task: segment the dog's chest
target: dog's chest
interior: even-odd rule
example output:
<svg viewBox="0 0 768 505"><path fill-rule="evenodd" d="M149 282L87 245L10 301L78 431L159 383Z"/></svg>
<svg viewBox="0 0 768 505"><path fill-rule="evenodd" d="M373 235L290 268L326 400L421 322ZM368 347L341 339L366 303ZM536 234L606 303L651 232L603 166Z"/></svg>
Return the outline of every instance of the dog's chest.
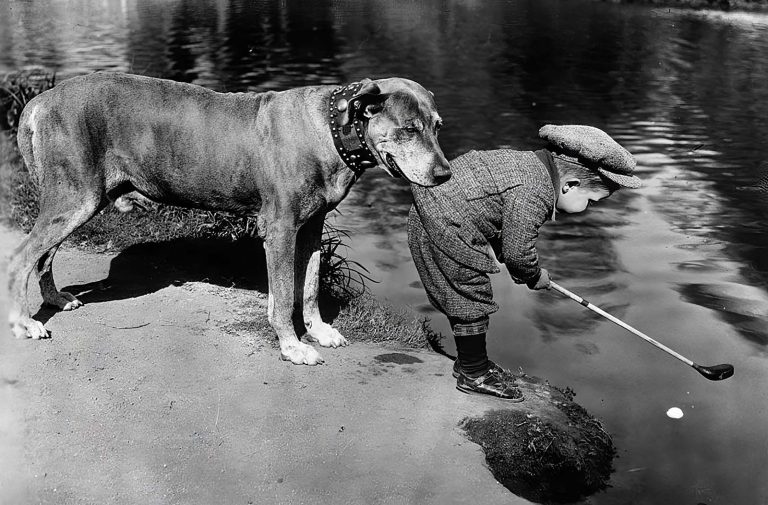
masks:
<svg viewBox="0 0 768 505"><path fill-rule="evenodd" d="M343 168L333 177L333 181L326 186L326 198L328 210L335 208L348 194L356 180L355 174L349 168Z"/></svg>

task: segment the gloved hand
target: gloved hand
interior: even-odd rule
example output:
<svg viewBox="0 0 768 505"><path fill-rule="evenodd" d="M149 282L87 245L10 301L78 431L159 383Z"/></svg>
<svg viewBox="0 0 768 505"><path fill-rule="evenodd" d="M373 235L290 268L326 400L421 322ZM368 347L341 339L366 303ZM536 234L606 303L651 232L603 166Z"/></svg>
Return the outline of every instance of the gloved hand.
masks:
<svg viewBox="0 0 768 505"><path fill-rule="evenodd" d="M549 274L547 270L543 268L541 268L539 277L534 284L532 281L527 284L530 289L534 290L549 289L550 287L550 279Z"/></svg>

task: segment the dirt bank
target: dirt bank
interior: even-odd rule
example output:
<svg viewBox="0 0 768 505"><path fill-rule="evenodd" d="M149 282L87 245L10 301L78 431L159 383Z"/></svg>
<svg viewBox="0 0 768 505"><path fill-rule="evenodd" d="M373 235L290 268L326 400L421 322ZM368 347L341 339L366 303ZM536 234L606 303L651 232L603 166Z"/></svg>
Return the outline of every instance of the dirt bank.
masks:
<svg viewBox="0 0 768 505"><path fill-rule="evenodd" d="M355 343L345 349L325 350L326 366L298 367L280 361L267 325L250 324L245 332L243 321L265 321L265 298L257 293L195 281L162 284L147 265L135 265L138 276L109 296L110 285L93 284L108 278L114 255L88 254L78 250L61 250L56 260L57 284L93 290L86 306L71 313L40 313L54 336L49 341L15 340L6 333L0 344L0 503L11 505L31 503L82 504L201 504L476 503L479 497L486 504L526 503L499 484L485 466L481 448L465 438L458 424L464 417L484 412L489 402L455 392L450 360L434 353ZM2 286L6 284L4 258L21 236L4 229L0 230ZM6 321L7 295L3 288L0 301Z"/></svg>
<svg viewBox="0 0 768 505"><path fill-rule="evenodd" d="M185 504L418 503L529 503L506 488L538 498L548 479L561 485L565 474L575 467L574 482L586 481L581 469L593 464L580 456L595 453L594 438L607 441L591 491L598 490L610 471L613 447L597 421L583 413L583 423L574 416L569 396L533 378L523 384L527 401L517 404L457 393L451 373L452 361L431 351L355 342L343 349L322 349L327 364L315 367L294 366L279 360L275 338L266 321L265 277L255 272L249 289L232 287L225 248L191 250L174 243L134 247L119 254L96 254L68 248L58 252L55 268L58 286L79 296L87 305L73 312L59 313L43 309L37 315L53 334L43 341L0 339L0 504L49 503ZM0 228L0 281L5 286L5 257L22 234ZM4 289L0 300L6 321L7 295ZM491 465L488 469L483 450L466 436L485 447ZM248 265L233 266L240 274Z"/></svg>

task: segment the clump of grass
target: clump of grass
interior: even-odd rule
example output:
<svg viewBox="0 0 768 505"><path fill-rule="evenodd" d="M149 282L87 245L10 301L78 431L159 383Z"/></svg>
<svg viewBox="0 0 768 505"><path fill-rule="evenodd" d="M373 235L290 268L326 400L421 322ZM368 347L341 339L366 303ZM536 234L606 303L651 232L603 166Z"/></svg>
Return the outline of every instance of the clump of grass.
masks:
<svg viewBox="0 0 768 505"><path fill-rule="evenodd" d="M0 219L6 223L15 222L24 230L30 230L37 216L38 189L31 180L15 144L15 138L21 113L24 107L31 99L55 85L55 74L42 67L29 67L0 76ZM1 134L4 130L6 135Z"/></svg>
<svg viewBox="0 0 768 505"><path fill-rule="evenodd" d="M12 136L0 132L0 219L7 225L15 225L25 231L30 230L37 216L38 188L33 182L16 147Z"/></svg>
<svg viewBox="0 0 768 505"><path fill-rule="evenodd" d="M540 417L541 410L506 409L490 411L481 417L465 419L461 425L469 439L482 447L489 467L497 480L514 493L537 503L571 503L606 488L612 471L616 450L610 437L604 430L601 423L580 406L572 401L573 394L558 394L559 389L550 387L549 401L565 415L565 419L544 418Z"/></svg>
<svg viewBox="0 0 768 505"><path fill-rule="evenodd" d="M324 227L321 245L320 268L321 294L336 300L347 301L358 298L368 291L368 283L377 282L369 276L369 270L359 262L349 259L347 252L349 248L346 242L349 237L349 232L326 222Z"/></svg>
<svg viewBox="0 0 768 505"><path fill-rule="evenodd" d="M113 206L109 206L75 232L69 241L81 247L106 251L118 251L147 241L164 242L185 238L198 239L225 239L233 242L252 237L250 233L250 223L256 219L248 216L237 216L222 212L216 212L161 205L155 205L145 210L137 209L127 213L118 212Z"/></svg>
<svg viewBox="0 0 768 505"><path fill-rule="evenodd" d="M427 319L418 317L409 309L382 304L368 291L348 301L349 302L342 307L333 325L343 334L353 334L357 336L355 340L376 343L391 343L413 348L424 348L433 347L444 337L440 334L433 331Z"/></svg>
<svg viewBox="0 0 768 505"><path fill-rule="evenodd" d="M21 113L26 104L37 95L55 86L56 74L42 67L34 66L9 73L0 78L0 130L9 130L12 134L16 134Z"/></svg>

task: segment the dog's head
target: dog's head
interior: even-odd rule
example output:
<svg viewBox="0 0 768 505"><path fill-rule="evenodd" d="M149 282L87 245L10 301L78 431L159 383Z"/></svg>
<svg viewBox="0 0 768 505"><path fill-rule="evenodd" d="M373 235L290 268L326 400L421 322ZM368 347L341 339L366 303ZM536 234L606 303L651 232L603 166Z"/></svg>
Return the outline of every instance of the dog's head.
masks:
<svg viewBox="0 0 768 505"><path fill-rule="evenodd" d="M409 182L428 187L438 185L448 180L451 174L449 165L439 145L437 137L442 121L437 111L432 93L413 81L400 78L389 78L373 81L364 78L361 89L351 101L356 107L351 107L347 114L360 114L368 121L366 140L377 158L378 165L394 177L404 176Z"/></svg>

